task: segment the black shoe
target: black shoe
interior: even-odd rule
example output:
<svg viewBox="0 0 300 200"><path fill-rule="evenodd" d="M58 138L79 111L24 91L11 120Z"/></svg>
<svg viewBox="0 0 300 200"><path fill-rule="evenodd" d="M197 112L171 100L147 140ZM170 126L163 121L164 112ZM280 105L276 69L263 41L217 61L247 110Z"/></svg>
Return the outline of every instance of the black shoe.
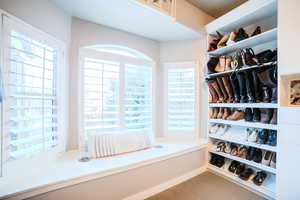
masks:
<svg viewBox="0 0 300 200"><path fill-rule="evenodd" d="M260 64L271 62L274 57L274 54L272 50L265 50L265 51L258 53L256 56L257 59Z"/></svg>
<svg viewBox="0 0 300 200"><path fill-rule="evenodd" d="M266 142L266 144L272 146L276 146L277 144L277 131L273 130L269 130L268 138Z"/></svg>
<svg viewBox="0 0 300 200"><path fill-rule="evenodd" d="M240 103L240 94L239 83L236 75L234 74L233 73L230 77L231 84L233 92L233 103Z"/></svg>
<svg viewBox="0 0 300 200"><path fill-rule="evenodd" d="M260 110L261 116L261 120L260 122L265 124L269 124L271 119L273 115L273 109L265 108L261 108Z"/></svg>
<svg viewBox="0 0 300 200"><path fill-rule="evenodd" d="M257 163L261 163L263 155L262 154L262 150L260 149L255 149L255 152L252 160Z"/></svg>
<svg viewBox="0 0 300 200"><path fill-rule="evenodd" d="M251 75L253 83L253 88L255 103L260 103L262 101L261 94L261 84L257 75L257 71L256 70L252 70L254 71L251 71Z"/></svg>
<svg viewBox="0 0 300 200"><path fill-rule="evenodd" d="M258 134L256 143L261 144L266 144L267 140L268 140L269 134L268 130L264 129L263 129L261 130L260 130Z"/></svg>
<svg viewBox="0 0 300 200"><path fill-rule="evenodd" d="M245 121L250 122L254 121L253 120L253 116L252 109L250 108L246 108L244 114L245 114L244 117Z"/></svg>
<svg viewBox="0 0 300 200"><path fill-rule="evenodd" d="M231 173L235 173L237 168L237 167L240 163L236 161L232 161L228 169Z"/></svg>
<svg viewBox="0 0 300 200"><path fill-rule="evenodd" d="M269 103L271 100L271 91L269 87L265 86L263 86L262 89L262 102L267 103Z"/></svg>
<svg viewBox="0 0 300 200"><path fill-rule="evenodd" d="M258 63L255 62L255 55L253 49L249 48L247 49L245 49L241 52L243 52L242 54L243 60L245 64L245 65L250 66L254 66L258 64Z"/></svg>
<svg viewBox="0 0 300 200"><path fill-rule="evenodd" d="M213 165L217 164L216 163L216 155L215 154L211 154L211 157L209 163Z"/></svg>
<svg viewBox="0 0 300 200"><path fill-rule="evenodd" d="M244 171L246 167L245 168L245 164L239 163L236 168L235 174L239 175Z"/></svg>
<svg viewBox="0 0 300 200"><path fill-rule="evenodd" d="M261 186L265 179L266 179L267 175L267 173L263 171L259 171L261 172L257 172L256 176L253 178L253 183L256 185Z"/></svg>
<svg viewBox="0 0 300 200"><path fill-rule="evenodd" d="M234 42L238 42L248 38L249 37L245 30L242 28L241 27L238 31L238 32L235 39L234 38Z"/></svg>
<svg viewBox="0 0 300 200"><path fill-rule="evenodd" d="M215 166L216 166L220 168L225 164L225 158L221 156L217 155L216 162L215 161Z"/></svg>
<svg viewBox="0 0 300 200"><path fill-rule="evenodd" d="M270 103L277 103L278 101L278 91L277 86L276 88L272 88L271 93L272 93L270 101L272 102Z"/></svg>
<svg viewBox="0 0 300 200"><path fill-rule="evenodd" d="M256 108L253 108L253 122L260 122L261 118L260 109Z"/></svg>
<svg viewBox="0 0 300 200"><path fill-rule="evenodd" d="M219 62L219 58L217 57L210 57L208 63L207 61L207 66L208 72L206 73L211 74L216 73L215 69Z"/></svg>
<svg viewBox="0 0 300 200"><path fill-rule="evenodd" d="M251 147L249 147L247 153L246 159L250 161L254 159L253 158L255 153L255 148Z"/></svg>
<svg viewBox="0 0 300 200"><path fill-rule="evenodd" d="M246 83L245 74L242 72L238 73L237 72L237 77L239 86L240 98L240 103L247 103L247 92Z"/></svg>
<svg viewBox="0 0 300 200"><path fill-rule="evenodd" d="M239 178L245 181L248 181L250 177L254 174L254 170L250 168L248 168L244 170L239 176Z"/></svg>
<svg viewBox="0 0 300 200"><path fill-rule="evenodd" d="M246 91L247 93L247 102L250 103L254 103L255 101L254 89L254 85L252 80L252 76L249 76L251 75L247 72L244 72L245 76Z"/></svg>

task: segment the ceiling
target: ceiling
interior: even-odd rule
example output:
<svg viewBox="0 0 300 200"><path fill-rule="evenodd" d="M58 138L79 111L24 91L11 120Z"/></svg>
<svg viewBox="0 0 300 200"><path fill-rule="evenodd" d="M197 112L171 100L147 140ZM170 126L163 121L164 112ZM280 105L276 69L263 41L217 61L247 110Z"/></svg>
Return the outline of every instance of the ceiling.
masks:
<svg viewBox="0 0 300 200"><path fill-rule="evenodd" d="M217 18L223 15L229 11L237 7L247 1L248 0L187 0L210 15Z"/></svg>
<svg viewBox="0 0 300 200"><path fill-rule="evenodd" d="M158 41L186 40L199 38L204 36L204 34L189 28L176 22L174 19L157 11L139 3L135 0L51 0L73 16L99 24L104 25L138 35Z"/></svg>

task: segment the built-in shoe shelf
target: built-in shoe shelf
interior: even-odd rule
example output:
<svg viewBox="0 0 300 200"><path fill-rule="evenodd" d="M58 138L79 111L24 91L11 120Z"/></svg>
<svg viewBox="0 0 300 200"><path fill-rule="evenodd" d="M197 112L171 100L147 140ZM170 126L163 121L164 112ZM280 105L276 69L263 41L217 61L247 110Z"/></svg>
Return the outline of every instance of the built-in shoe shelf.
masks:
<svg viewBox="0 0 300 200"><path fill-rule="evenodd" d="M227 170L229 166L224 166L221 168L219 168L213 165L209 164L208 165L208 170L215 174L234 182L235 183L245 188L249 189L253 192L264 196L265 198L272 199L276 199L276 192L275 194L276 186L275 181L273 177L266 177L268 178L264 181L263 185L259 186L255 185L251 180L246 181L242 180L236 175L235 175Z"/></svg>
<svg viewBox="0 0 300 200"><path fill-rule="evenodd" d="M276 103L209 103L209 107L213 107L234 108L232 107L237 108L278 108L278 104Z"/></svg>
<svg viewBox="0 0 300 200"><path fill-rule="evenodd" d="M265 150L275 152L277 152L277 148L276 146L272 146L263 144L252 143L254 142L243 141L239 139L235 139L231 137L221 136L220 136L216 134L209 134L209 137L214 139L226 141L233 143L234 143L247 146L253 147Z"/></svg>
<svg viewBox="0 0 300 200"><path fill-rule="evenodd" d="M279 126L271 124L266 124L254 122L247 122L244 120L234 121L218 119L209 119L208 121L211 123L227 124L228 125L241 126L246 127L257 128L273 130L277 130Z"/></svg>
<svg viewBox="0 0 300 200"><path fill-rule="evenodd" d="M269 42L277 40L277 28L275 28L268 31L264 32L260 34L241 41L224 47L222 48L217 49L213 51L208 52L209 55L216 56L224 55L235 51L238 49L248 48L251 47Z"/></svg>
<svg viewBox="0 0 300 200"><path fill-rule="evenodd" d="M220 76L230 74L237 71L244 71L254 69L265 67L271 65L275 65L277 64L277 60L276 62L271 62L259 65L251 66L244 66L241 68L237 70L230 70L222 72L215 73L206 75L206 78L211 78Z"/></svg>
<svg viewBox="0 0 300 200"><path fill-rule="evenodd" d="M268 172L275 174L276 174L276 169L259 163L253 162L255 161L250 161L246 159L241 158L236 156L232 156L231 154L229 154L221 152L217 152L211 149L210 148L209 152L215 154L222 156L231 160L234 160L245 164L256 168Z"/></svg>

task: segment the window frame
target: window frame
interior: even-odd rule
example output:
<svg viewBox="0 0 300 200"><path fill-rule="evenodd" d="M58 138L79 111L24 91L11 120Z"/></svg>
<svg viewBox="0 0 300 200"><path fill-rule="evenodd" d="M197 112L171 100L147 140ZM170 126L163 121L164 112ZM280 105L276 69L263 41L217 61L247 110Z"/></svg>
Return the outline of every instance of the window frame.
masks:
<svg viewBox="0 0 300 200"><path fill-rule="evenodd" d="M85 143L82 141L85 141L84 134L82 134L84 131L84 104L83 100L84 92L84 62L85 58L89 58L102 60L106 60L120 63L120 77L119 75L120 81L120 89L119 87L120 95L120 100L124 99L125 89L125 72L124 74L126 64L141 65L145 65L152 68L152 132L151 134L155 135L157 130L156 121L156 89L155 91L156 83L156 64L154 61L150 61L146 59L137 58L104 52L89 48L81 47L79 50L79 57L78 86L78 99L77 97L78 103L78 139L79 149L81 152L85 152Z"/></svg>
<svg viewBox="0 0 300 200"><path fill-rule="evenodd" d="M184 62L167 62L163 63L163 105L164 109L163 120L163 125L164 137L170 140L187 140L196 139L199 137L200 129L200 101L199 103L200 97L199 99L200 91L200 76L199 63L196 61L186 61ZM171 69L183 69L185 68L194 68L195 94L195 130L193 131L169 131L168 128L168 70Z"/></svg>
<svg viewBox="0 0 300 200"><path fill-rule="evenodd" d="M57 50L58 61L55 76L56 82L57 98L57 115L58 121L57 123L59 136L58 145L54 148L31 155L23 159L11 161L3 165L4 171L7 168L18 165L22 165L26 167L31 167L32 163L37 164L38 161L44 159L45 156L55 157L58 153L66 151L66 142L68 126L68 112L69 110L67 105L68 99L68 93L69 77L67 72L66 59L67 61L66 52L66 44L50 35L36 28L14 16L0 9L1 21L1 68L3 73L7 73L11 66L11 63L6 59L10 57L10 49L7 48L10 46L10 32L13 30L44 44L49 46ZM9 117L7 113L8 112L4 112L9 106L9 102L6 97L3 104L3 115L2 123ZM3 162L7 156L8 152L5 152L3 148L7 142L7 140L3 139L2 156ZM9 126L4 126L2 136L4 139L4 134L9 130ZM5 97L9 96L8 89L4 86L5 95ZM4 75L4 85L6 84L8 77Z"/></svg>

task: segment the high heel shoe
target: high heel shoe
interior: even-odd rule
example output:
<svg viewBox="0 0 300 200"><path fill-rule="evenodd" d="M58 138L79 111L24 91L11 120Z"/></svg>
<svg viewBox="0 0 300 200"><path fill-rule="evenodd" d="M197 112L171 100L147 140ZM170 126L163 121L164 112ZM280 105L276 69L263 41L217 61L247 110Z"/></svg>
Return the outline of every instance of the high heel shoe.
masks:
<svg viewBox="0 0 300 200"><path fill-rule="evenodd" d="M234 41L237 35L237 30L235 29L233 29L230 34L229 37L229 38L226 44L227 46L235 43L235 41Z"/></svg>
<svg viewBox="0 0 300 200"><path fill-rule="evenodd" d="M261 27L259 26L257 26L253 33L252 32L251 37L255 36L262 33Z"/></svg>
<svg viewBox="0 0 300 200"><path fill-rule="evenodd" d="M226 42L228 41L229 37L229 35L224 35L217 45L217 47L218 49L226 46Z"/></svg>

